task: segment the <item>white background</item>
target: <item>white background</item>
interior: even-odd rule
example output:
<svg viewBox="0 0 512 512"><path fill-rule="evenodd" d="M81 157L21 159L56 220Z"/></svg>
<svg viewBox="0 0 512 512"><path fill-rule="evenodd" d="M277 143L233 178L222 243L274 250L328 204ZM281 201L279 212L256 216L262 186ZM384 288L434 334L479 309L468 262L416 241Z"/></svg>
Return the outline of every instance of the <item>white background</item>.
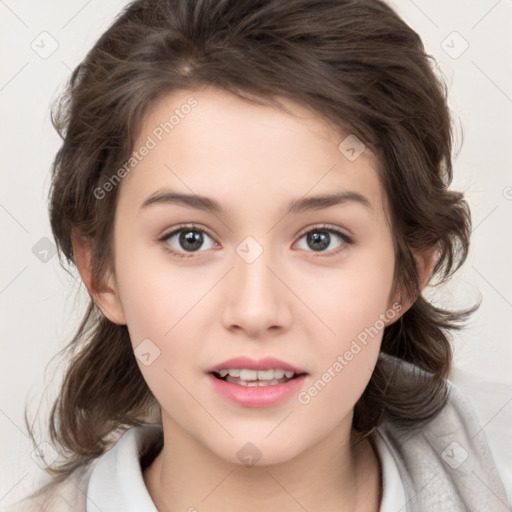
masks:
<svg viewBox="0 0 512 512"><path fill-rule="evenodd" d="M62 89L67 77L126 2L118 0L56 1L0 0L1 67L0 72L1 137L2 161L0 173L0 222L3 242L0 254L0 338L2 344L0 426L0 508L20 496L40 470L32 459L22 414L27 400L33 412L41 402L45 386L48 392L41 406L44 412L62 375L58 360L45 369L52 356L70 340L83 310L86 295L76 280L61 269L56 255L44 263L31 250L44 236L52 240L46 205L51 160L60 143L50 123L50 103ZM494 0L395 0L394 5L410 26L420 34L429 53L435 57L449 87L449 101L464 135L463 146L455 161L455 188L465 192L472 208L474 227L470 258L450 287L436 292L434 300L450 306L466 306L481 298L482 305L465 330L454 338L456 366L487 378L512 383L512 345L510 338L512 323L512 168L512 0ZM52 37L59 46L47 59L42 58L30 45L51 49Z"/></svg>

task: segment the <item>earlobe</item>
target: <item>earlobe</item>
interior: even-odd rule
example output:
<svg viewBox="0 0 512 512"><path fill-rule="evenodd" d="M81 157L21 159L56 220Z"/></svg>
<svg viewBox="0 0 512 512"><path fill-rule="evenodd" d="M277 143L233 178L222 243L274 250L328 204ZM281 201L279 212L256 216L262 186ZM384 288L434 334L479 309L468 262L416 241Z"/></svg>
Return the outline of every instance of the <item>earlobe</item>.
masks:
<svg viewBox="0 0 512 512"><path fill-rule="evenodd" d="M73 252L76 266L85 285L92 299L104 316L114 323L120 325L125 325L126 321L123 309L119 297L113 273L108 269L99 282L96 278L95 280L92 263L92 253L93 247L86 239L73 231L72 240Z"/></svg>

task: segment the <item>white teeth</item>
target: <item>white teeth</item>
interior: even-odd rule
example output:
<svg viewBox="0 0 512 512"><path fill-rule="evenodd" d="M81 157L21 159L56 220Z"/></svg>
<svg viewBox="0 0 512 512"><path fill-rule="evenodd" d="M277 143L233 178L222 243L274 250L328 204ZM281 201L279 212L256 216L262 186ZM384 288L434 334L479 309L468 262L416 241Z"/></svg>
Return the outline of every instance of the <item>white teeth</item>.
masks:
<svg viewBox="0 0 512 512"><path fill-rule="evenodd" d="M259 371L245 369L241 369L239 372L239 378L242 380L247 380L245 381L252 380L257 380ZM230 369L230 373L231 375L231 371Z"/></svg>
<svg viewBox="0 0 512 512"><path fill-rule="evenodd" d="M261 370L257 371L257 376L258 380L272 380L274 377L274 370L270 369L271 370Z"/></svg>
<svg viewBox="0 0 512 512"><path fill-rule="evenodd" d="M259 381L246 381L239 379L233 383L246 387L259 387L270 386L280 384L284 383L282 379L273 379L269 381L265 380ZM229 383L232 380L228 380ZM230 379L230 377L227 378Z"/></svg>
<svg viewBox="0 0 512 512"><path fill-rule="evenodd" d="M244 369L221 369L218 373L221 378L225 378L227 376L238 378L244 381L269 381L282 379L284 377L290 379L296 374L292 371L286 371L282 369L256 370Z"/></svg>

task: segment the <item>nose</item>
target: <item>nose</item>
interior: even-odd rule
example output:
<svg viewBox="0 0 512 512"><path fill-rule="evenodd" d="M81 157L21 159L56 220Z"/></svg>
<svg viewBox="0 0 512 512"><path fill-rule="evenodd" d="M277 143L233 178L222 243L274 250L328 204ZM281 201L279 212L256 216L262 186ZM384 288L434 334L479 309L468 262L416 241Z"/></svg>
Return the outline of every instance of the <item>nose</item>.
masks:
<svg viewBox="0 0 512 512"><path fill-rule="evenodd" d="M289 329L291 322L291 316L290 301L293 296L284 283L285 279L275 267L277 266L270 257L270 251L264 251L253 261L235 254L234 258L233 269L227 276L227 283L226 298L222 315L222 321L225 328L232 331L243 331L249 337L255 338L267 335L272 332L278 333Z"/></svg>

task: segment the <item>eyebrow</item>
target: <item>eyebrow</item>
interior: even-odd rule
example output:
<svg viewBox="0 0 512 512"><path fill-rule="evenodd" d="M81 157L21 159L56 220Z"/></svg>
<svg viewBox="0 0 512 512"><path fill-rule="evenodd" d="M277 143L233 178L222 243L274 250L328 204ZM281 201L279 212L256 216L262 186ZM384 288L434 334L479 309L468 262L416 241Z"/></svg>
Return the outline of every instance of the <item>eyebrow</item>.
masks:
<svg viewBox="0 0 512 512"><path fill-rule="evenodd" d="M372 210L372 206L368 199L359 193L352 191L343 191L335 193L324 195L299 198L290 202L285 214L295 214L324 209L332 206L354 202L362 205ZM157 191L144 200L141 206L141 210L156 204L176 204L186 206L194 209L214 213L222 213L223 209L220 203L213 199L208 197L195 194L186 194L180 193L167 189L163 189Z"/></svg>

